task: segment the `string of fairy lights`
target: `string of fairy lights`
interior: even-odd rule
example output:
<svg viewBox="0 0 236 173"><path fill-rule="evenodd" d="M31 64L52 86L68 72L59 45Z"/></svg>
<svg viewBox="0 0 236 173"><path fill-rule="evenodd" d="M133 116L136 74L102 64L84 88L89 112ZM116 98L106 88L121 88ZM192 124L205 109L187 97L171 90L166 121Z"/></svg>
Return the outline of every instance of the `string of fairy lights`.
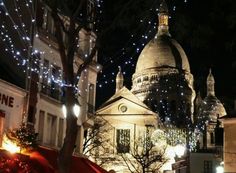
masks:
<svg viewBox="0 0 236 173"><path fill-rule="evenodd" d="M14 9L13 11L18 18L12 17L13 16L3 1L0 2L0 14L9 20L10 26L5 25L4 20L1 24L0 29L0 33L1 33L0 37L3 42L5 46L5 51L11 54L13 58L17 61L17 65L21 68L24 73L28 70L32 72L38 73L40 79L44 78L48 78L48 83L52 82L57 83L60 87L67 86L71 86L71 84L65 84L62 80L62 71L60 68L59 71L58 76L54 76L51 72L53 67L57 63L53 62L48 66L44 66L44 64L41 60L40 56L46 53L50 53L51 54L55 53L52 48L49 52L40 51L35 48L32 50L31 55L33 58L31 67L26 67L29 62L27 55L28 48L33 47L31 43L30 32L26 29L35 26L35 9L33 8L33 4L32 0L25 0L25 4L24 9L28 11L27 16L31 18L31 22L30 27L26 27L26 25L22 19L21 8L19 3L22 3L18 0L14 0ZM12 27L17 33L17 38L15 35L14 39L11 38L11 34L12 30L8 29L8 27ZM102 1L96 1L98 12L102 14L101 5ZM22 48L16 48L17 43L13 43L15 39L19 39ZM34 37L39 37L38 33L36 32ZM88 41L94 42L94 38L92 38ZM47 18L47 14L45 12L44 17ZM51 38L48 36L45 37L49 40ZM49 47L52 47L52 44L48 44ZM46 21L44 21L44 25L47 25ZM79 89L75 86L74 86L77 91ZM87 57L88 55L86 54L83 56ZM26 77L30 79L30 75ZM52 33L48 33L49 36ZM100 69L100 66L96 67ZM79 44L76 46L79 47ZM99 18L98 19L99 22Z"/></svg>
<svg viewBox="0 0 236 173"><path fill-rule="evenodd" d="M136 65L137 57L137 55L141 52L143 48L147 43L153 36L157 31L157 16L152 16L152 18L147 18L149 17L145 16L140 20L140 25L145 26L144 33L144 34L139 35L138 36L136 32L138 28L135 29L133 34L131 34L129 39L126 42L126 43L123 48L120 49L111 56L103 58L103 71L106 73L102 73L97 83L98 89L103 89L108 86L109 88L109 84L115 82L115 77L118 70L118 69L114 68L110 69L112 63L113 64L117 64L118 62L119 66L121 66L123 73L124 76L125 74L125 79L131 79L130 74L130 72L133 72ZM155 1L152 6L153 7L148 10L153 11L154 11L157 15L159 6L159 2ZM176 5L173 5L173 6L170 11L170 13L174 14L177 9ZM187 0L184 0L184 3L187 4ZM168 17L171 18L171 16ZM105 58L105 63L104 61Z"/></svg>
<svg viewBox="0 0 236 173"><path fill-rule="evenodd" d="M0 4L2 9L1 13L5 12L5 16L8 16L11 21L14 28L17 32L19 36L23 46L25 47L22 51L26 52L28 46L32 46L31 41L29 34L31 34L27 30L26 26L23 21L21 11L22 9L19 4L19 0L14 0L14 10L19 18L20 24L22 25L17 25L15 21L12 17L8 10L3 1L2 0ZM135 39L138 36L134 34L131 34L130 38L125 47L129 47L128 44L130 44L135 50L134 55L140 52L150 38L153 33L153 30L156 30L157 22L156 24L156 19L152 21L144 18L140 20L140 23L148 24L146 34L141 35L141 39ZM12 55L15 60L19 61L16 65L23 66L24 72L26 71L24 67L28 62L28 58L23 56L20 51L16 49L8 31L9 30L4 29L5 25L2 25L1 32L1 37L6 47L5 51L9 51ZM131 56L128 59L126 55L130 52L126 52L126 48L121 48L123 49L117 51L113 57L110 57L108 61L103 62L103 69L117 61L121 59L125 59L125 62L120 62L123 69L129 69L131 64L131 68L135 68L135 58ZM114 70L111 75L107 74L102 74L103 78L98 82L98 86L101 87L110 83L110 82L114 83L114 76L116 75L116 71ZM33 7L32 0L25 0L25 6L29 13L31 19L32 25L35 23L35 16L33 16L35 9ZM40 68L42 65L40 61L40 57L34 55L34 65L39 67L32 69L28 69L36 73L40 73ZM102 9L102 5L103 1L96 1L96 7L99 14L103 13ZM38 52L38 50L33 50L32 55L40 53L40 54L44 54L46 52ZM55 82L58 83L59 79L51 75L52 79L48 81L56 79ZM46 77L50 71L50 69L44 71ZM151 8L150 10L158 11L158 8ZM173 6L173 11L176 11L176 6ZM98 17L96 23L98 24L100 19ZM62 81L59 81L60 85L64 85ZM128 73L124 70L123 73L125 75ZM138 40L137 42L133 42L136 40L134 39ZM65 86L70 84L64 84ZM50 43L48 46L51 47ZM36 35L37 38L37 32ZM188 1L183 1L186 2ZM97 30L98 26L96 29Z"/></svg>
<svg viewBox="0 0 236 173"><path fill-rule="evenodd" d="M66 84L62 79L62 71L60 68L58 73L52 75L52 68L58 64L52 63L46 64L42 61L40 57L44 56L46 53L53 54L53 48L50 52L40 51L34 48L30 55L33 57L32 67L28 67L27 65L29 62L27 55L28 48L33 46L31 43L30 31L27 29L26 25L23 21L22 9L19 0L14 0L14 12L19 18L17 19L13 18L4 1L0 1L0 15L9 20L11 24L11 26L16 32L20 39L19 40L24 49L20 49L16 47L14 41L16 39L11 36L11 30L9 30L9 26L2 22L0 28L0 38L5 46L5 51L13 56L11 57L16 61L18 66L26 73L27 70L39 74L39 79L47 79L47 84L54 83L61 87L66 86L73 86L70 84ZM157 19L155 18L150 19L145 17L142 19L140 19L140 25L145 25L145 33L140 36L135 33L131 34L130 37L124 46L124 47L114 53L114 55L108 58L104 58L103 64L103 73L111 66L111 64L118 64L122 67L123 73L126 78L135 67L137 56L141 51L148 41L152 38L154 34L157 30ZM110 74L104 73L100 74L103 75L97 83L98 88L103 88L109 86L110 83L114 83L117 70L118 69L114 69L108 73ZM24 8L26 8L29 14L31 20L31 24L34 25L35 23L35 10L33 6L32 0L24 0ZM103 0L96 0L96 7L98 12L98 16L103 14ZM162 105L164 115L171 116L169 103L163 104ZM184 97L184 91L185 87L180 83L175 84L179 88L180 97ZM166 88L160 91L164 95L174 89L168 85L168 78L165 85L170 87ZM99 23L102 18L98 17L96 19L96 31L99 32ZM158 12L157 4L149 10ZM174 5L171 9L173 14L178 8ZM73 85L77 91L82 92L80 89ZM91 38L90 42L95 42L94 38ZM34 37L38 37L37 31ZM45 13L44 19L48 17ZM50 89L57 89L57 87L53 86L55 87ZM53 45L48 44L49 48ZM184 0L184 3L187 3L187 0ZM77 47L80 47L79 41ZM45 38L50 39L50 36ZM48 25L45 22L44 25ZM96 67L100 69L100 66ZM164 100L160 100L161 103ZM177 108L183 110L183 108ZM29 78L31 76L26 76ZM84 90L87 92L87 89ZM86 53L84 56L86 57Z"/></svg>

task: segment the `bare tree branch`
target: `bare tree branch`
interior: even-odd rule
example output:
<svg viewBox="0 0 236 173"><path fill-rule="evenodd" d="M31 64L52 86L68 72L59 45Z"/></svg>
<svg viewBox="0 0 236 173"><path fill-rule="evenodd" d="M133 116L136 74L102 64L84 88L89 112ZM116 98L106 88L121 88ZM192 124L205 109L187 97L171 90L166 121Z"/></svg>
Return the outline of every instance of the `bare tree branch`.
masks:
<svg viewBox="0 0 236 173"><path fill-rule="evenodd" d="M57 13L56 17L57 17L59 22L60 22L61 27L64 33L68 34L69 32L65 26L64 24L68 21L65 21L68 19L61 19L65 17L59 17Z"/></svg>
<svg viewBox="0 0 236 173"><path fill-rule="evenodd" d="M79 13L81 10L85 1L86 0L81 0L79 5L75 12L74 12L73 16L72 16L75 21L77 17L78 17Z"/></svg>
<svg viewBox="0 0 236 173"><path fill-rule="evenodd" d="M60 19L57 13L56 5L53 9L52 7L52 16L54 20L55 24L56 33L56 37L58 42L59 51L63 67L63 70L66 72L68 72L67 67L66 59L67 59L65 51L65 48L64 43L62 37L62 32L61 28Z"/></svg>
<svg viewBox="0 0 236 173"><path fill-rule="evenodd" d="M122 154L122 157L125 163L130 171L135 170L136 173L145 173L149 171L154 171L160 170L160 169L168 160L165 156L166 149L166 145L165 148L157 149L154 145L146 146L146 139L142 141L137 141L135 146L133 149L129 154L131 155L133 159L128 158L126 155Z"/></svg>
<svg viewBox="0 0 236 173"><path fill-rule="evenodd" d="M83 70L92 62L93 58L96 54L97 50L97 46L96 43L92 50L90 54L79 67L76 74L77 78L77 83L78 81L80 76Z"/></svg>
<svg viewBox="0 0 236 173"><path fill-rule="evenodd" d="M121 156L125 163L127 167L131 173L134 173L131 168L130 165L131 163L131 165L134 169L136 173L140 172L139 171L136 166L134 166L132 161L130 161L130 159L124 156L124 154L121 155Z"/></svg>

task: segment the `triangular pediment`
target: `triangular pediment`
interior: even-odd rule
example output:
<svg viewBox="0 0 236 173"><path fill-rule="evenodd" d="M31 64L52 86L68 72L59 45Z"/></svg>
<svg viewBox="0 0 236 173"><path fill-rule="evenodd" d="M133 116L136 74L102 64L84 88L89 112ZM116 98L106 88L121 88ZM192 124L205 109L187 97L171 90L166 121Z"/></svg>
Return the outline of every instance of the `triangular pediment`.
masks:
<svg viewBox="0 0 236 173"><path fill-rule="evenodd" d="M153 112L140 100L129 90L125 87L124 87L117 92L108 100L95 112L98 114L111 114L116 115L114 114L121 115L125 114L128 115L155 115L157 114Z"/></svg>

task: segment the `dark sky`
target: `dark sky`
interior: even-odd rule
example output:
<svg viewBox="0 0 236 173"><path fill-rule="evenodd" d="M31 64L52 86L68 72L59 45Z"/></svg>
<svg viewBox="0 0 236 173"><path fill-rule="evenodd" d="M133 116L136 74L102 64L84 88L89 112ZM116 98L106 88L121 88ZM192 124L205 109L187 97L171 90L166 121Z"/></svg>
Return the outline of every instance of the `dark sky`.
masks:
<svg viewBox="0 0 236 173"><path fill-rule="evenodd" d="M194 75L196 91L201 91L202 97L205 97L206 91L206 79L210 66L216 79L216 95L221 101L227 104L232 103L232 99L236 99L236 12L236 0L166 0L169 7L169 12L171 17L169 21L171 36L180 43L187 54L190 64L192 74ZM103 71L98 75L97 96L97 107L115 93L115 77L120 65L125 73L124 75L125 79L124 83L129 88L131 87L132 75L135 69L137 59L144 46L155 34L157 30L154 26L157 26L158 19L156 10L159 6L160 0L105 0L100 9L104 9L99 17L98 28L103 34L101 38L101 46L98 53L99 63L103 65ZM7 64L3 55L1 55L0 73L0 77L7 80L12 80L16 83L24 80L24 75L18 75L22 73L22 67L13 70L9 68L12 64ZM13 0L3 1L13 8ZM0 41L0 51L4 53L4 43ZM2 13L0 17L1 22L8 19ZM21 40L12 35L19 44ZM28 18L21 18L27 24ZM22 10L21 12L27 13L27 10ZM22 55L28 51L23 51ZM6 57L12 56L7 54ZM8 71L7 76L5 71ZM18 23L22 23L20 20ZM13 64L15 61L11 61ZM24 86L22 82L21 85Z"/></svg>
<svg viewBox="0 0 236 173"><path fill-rule="evenodd" d="M232 99L236 99L236 9L236 0L186 0L167 0L171 17L169 21L171 36L178 41L185 51L188 57L191 69L195 82L195 91L201 91L202 98L206 96L206 77L211 67L216 81L216 95L223 102L227 104L232 103ZM115 93L114 82L118 69L119 64L125 72L125 85L130 89L132 76L138 56L143 48L142 44L146 44L154 35L156 31L153 27L157 21L157 13L155 9L159 7L159 1L155 0L138 0L134 1L121 0L117 1L104 1L103 22L100 27L108 30L102 40L102 45L99 52L99 62L104 66L103 71L98 77L97 94L97 107Z"/></svg>
<svg viewBox="0 0 236 173"><path fill-rule="evenodd" d="M23 36L30 36L29 26L31 26L31 20L30 18L31 14L29 10L31 6L28 8L25 7L25 3L28 1L20 1L16 4L14 0L0 0L0 4L2 1L5 5L0 5L0 79L6 80L23 88L25 87L25 75L24 70L26 69L26 65L21 64L22 60L28 55L28 41L23 39L22 40ZM14 24L19 27L17 29L13 28ZM18 11L15 10L16 7L18 7ZM5 15L7 13L10 15ZM14 50L14 53L11 51ZM10 16L12 19L11 21ZM19 52L19 54L16 53Z"/></svg>

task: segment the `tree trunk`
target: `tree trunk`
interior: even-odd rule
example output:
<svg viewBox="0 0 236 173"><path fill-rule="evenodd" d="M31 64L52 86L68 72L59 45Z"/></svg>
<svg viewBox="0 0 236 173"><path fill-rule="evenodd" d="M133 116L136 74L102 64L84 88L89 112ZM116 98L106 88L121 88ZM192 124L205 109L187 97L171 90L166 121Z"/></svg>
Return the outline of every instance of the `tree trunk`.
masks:
<svg viewBox="0 0 236 173"><path fill-rule="evenodd" d="M67 87L66 92L66 105L67 109L66 128L66 136L65 136L63 145L59 153L58 160L59 173L69 173L72 160L72 156L74 149L74 145L76 142L77 133L78 129L77 123L77 119L74 115L73 111L73 107L75 103L75 100L73 87Z"/></svg>
<svg viewBox="0 0 236 173"><path fill-rule="evenodd" d="M63 68L63 78L65 82L67 85L65 89L65 105L67 109L66 126L66 132L63 145L59 153L58 160L58 164L59 172L62 173L69 173L72 159L72 155L75 147L76 140L78 128L77 123L77 119L74 114L73 109L76 100L74 90L74 74L73 63L76 44L75 40L76 38L75 26L75 22L71 19L69 20L70 22L68 34L69 44L68 42L68 47L66 50L62 37L62 29L61 20L57 13L57 7L55 4L52 10L52 16L54 20L55 24L56 32L56 37L58 42L59 50L60 55Z"/></svg>

